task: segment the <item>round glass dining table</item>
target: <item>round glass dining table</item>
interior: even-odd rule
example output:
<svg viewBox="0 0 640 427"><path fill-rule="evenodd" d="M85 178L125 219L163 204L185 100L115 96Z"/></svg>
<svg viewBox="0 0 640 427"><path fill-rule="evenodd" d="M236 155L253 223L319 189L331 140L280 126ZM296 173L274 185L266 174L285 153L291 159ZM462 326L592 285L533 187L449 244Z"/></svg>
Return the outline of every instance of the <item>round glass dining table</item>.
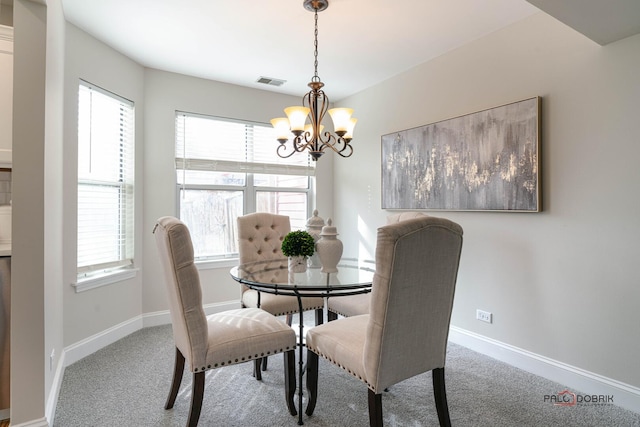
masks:
<svg viewBox="0 0 640 427"><path fill-rule="evenodd" d="M303 332L304 328L302 304L301 298L308 297L329 298L367 293L371 291L371 287L375 270L373 261L365 261L352 258L342 258L335 272L323 272L321 268L314 268L308 267L304 273L293 273L288 270L288 260L284 258L277 260L259 261L243 264L234 267L229 271L233 279L256 291L279 295L293 296L297 297L299 309L299 356L298 395L299 399L298 412L299 417L298 424L302 426L302 385L304 369L303 358L304 337ZM258 305L261 300L258 295Z"/></svg>

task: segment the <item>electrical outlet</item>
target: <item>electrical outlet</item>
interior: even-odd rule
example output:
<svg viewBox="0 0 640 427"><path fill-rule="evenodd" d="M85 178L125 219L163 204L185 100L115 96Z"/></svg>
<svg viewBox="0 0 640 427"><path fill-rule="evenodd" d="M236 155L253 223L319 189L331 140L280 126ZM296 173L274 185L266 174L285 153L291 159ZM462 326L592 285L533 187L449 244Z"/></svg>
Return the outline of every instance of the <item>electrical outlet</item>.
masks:
<svg viewBox="0 0 640 427"><path fill-rule="evenodd" d="M482 321L489 323L492 323L492 313L478 309L476 311L476 319Z"/></svg>
<svg viewBox="0 0 640 427"><path fill-rule="evenodd" d="M53 364L55 356L55 349L52 349L52 351L50 355L50 372L53 368Z"/></svg>

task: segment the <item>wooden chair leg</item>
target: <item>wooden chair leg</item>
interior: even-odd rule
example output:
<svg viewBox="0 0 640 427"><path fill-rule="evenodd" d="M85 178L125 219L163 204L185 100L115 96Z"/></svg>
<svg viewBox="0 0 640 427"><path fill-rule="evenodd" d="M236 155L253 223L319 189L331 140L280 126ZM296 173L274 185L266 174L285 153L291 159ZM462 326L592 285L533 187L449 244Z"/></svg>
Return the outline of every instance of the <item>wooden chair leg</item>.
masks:
<svg viewBox="0 0 640 427"><path fill-rule="evenodd" d="M437 368L432 370L432 375L435 401L440 427L450 427L451 423L448 408L445 385L445 373L444 368Z"/></svg>
<svg viewBox="0 0 640 427"><path fill-rule="evenodd" d="M315 321L316 326L323 324L323 309L316 309L315 312Z"/></svg>
<svg viewBox="0 0 640 427"><path fill-rule="evenodd" d="M368 399L369 417L370 427L383 427L382 402L382 395L376 393L370 389L368 389Z"/></svg>
<svg viewBox="0 0 640 427"><path fill-rule="evenodd" d="M319 358L317 354L309 350L306 351L307 356L306 377L307 389L309 394L307 407L305 413L310 417L313 413L316 405L317 399L318 373L318 362Z"/></svg>
<svg viewBox="0 0 640 427"><path fill-rule="evenodd" d="M286 317L286 322L288 326L292 326L293 314L287 314Z"/></svg>
<svg viewBox="0 0 640 427"><path fill-rule="evenodd" d="M197 426L201 411L204 392L205 380L205 372L201 371L193 374L192 395L191 403L187 427L195 427Z"/></svg>
<svg viewBox="0 0 640 427"><path fill-rule="evenodd" d="M295 416L297 413L295 405L294 400L296 389L295 364L295 350L290 350L284 353L284 365L285 393L285 397L288 409L291 415Z"/></svg>
<svg viewBox="0 0 640 427"><path fill-rule="evenodd" d="M262 358L257 358L259 359L254 359L254 368L253 375L258 381L262 380L261 374L261 370Z"/></svg>
<svg viewBox="0 0 640 427"><path fill-rule="evenodd" d="M268 357L263 357L262 360L262 371L266 371L267 369L267 363Z"/></svg>
<svg viewBox="0 0 640 427"><path fill-rule="evenodd" d="M335 320L337 320L338 316L337 314L331 311L328 311L327 314L327 318L329 322Z"/></svg>
<svg viewBox="0 0 640 427"><path fill-rule="evenodd" d="M165 404L165 409L169 409L173 408L180 386L183 376L185 362L185 358L178 348L176 346L174 369L174 373L172 382L169 394Z"/></svg>

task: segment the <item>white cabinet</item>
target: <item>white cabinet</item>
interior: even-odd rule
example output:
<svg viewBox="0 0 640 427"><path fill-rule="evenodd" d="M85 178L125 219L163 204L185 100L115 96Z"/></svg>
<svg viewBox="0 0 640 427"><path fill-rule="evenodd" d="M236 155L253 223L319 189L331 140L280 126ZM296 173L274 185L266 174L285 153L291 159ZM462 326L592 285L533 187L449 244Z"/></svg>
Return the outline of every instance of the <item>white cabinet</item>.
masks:
<svg viewBox="0 0 640 427"><path fill-rule="evenodd" d="M12 124L13 90L13 28L0 25L0 167L10 166L12 158Z"/></svg>

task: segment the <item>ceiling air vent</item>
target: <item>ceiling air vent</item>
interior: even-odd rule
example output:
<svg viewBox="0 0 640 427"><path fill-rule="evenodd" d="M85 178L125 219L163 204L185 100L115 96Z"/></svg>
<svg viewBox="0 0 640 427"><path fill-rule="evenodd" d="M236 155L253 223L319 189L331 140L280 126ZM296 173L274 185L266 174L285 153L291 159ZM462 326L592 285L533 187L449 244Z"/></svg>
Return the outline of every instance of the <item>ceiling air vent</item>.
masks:
<svg viewBox="0 0 640 427"><path fill-rule="evenodd" d="M287 80L278 79L267 77L261 76L257 81L258 83L265 84L273 86L282 86L286 81Z"/></svg>

